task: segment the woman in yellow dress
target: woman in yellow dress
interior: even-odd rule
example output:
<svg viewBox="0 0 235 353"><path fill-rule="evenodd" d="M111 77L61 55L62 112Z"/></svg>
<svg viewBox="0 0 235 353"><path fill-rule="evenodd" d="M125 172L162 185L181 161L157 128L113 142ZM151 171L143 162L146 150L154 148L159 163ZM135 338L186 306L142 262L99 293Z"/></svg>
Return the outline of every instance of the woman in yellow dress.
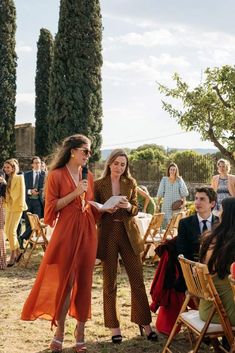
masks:
<svg viewBox="0 0 235 353"><path fill-rule="evenodd" d="M6 214L4 232L5 230L6 237L9 241L9 244L11 252L10 258L8 262L7 267L11 267L20 259L21 253L19 249L19 244L17 238L17 228L23 213L27 208L25 200L25 185L23 175L16 175L19 171L19 167L18 163L16 159L9 159L4 162L3 169L6 175L6 179L7 183L6 192L5 202Z"/></svg>

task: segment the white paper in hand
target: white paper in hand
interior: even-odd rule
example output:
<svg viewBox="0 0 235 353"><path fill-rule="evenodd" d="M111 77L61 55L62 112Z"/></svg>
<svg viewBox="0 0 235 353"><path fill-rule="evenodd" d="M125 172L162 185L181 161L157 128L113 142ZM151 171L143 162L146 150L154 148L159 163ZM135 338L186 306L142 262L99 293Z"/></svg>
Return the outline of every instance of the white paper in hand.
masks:
<svg viewBox="0 0 235 353"><path fill-rule="evenodd" d="M118 203L122 200L127 198L124 196L112 196L103 204L98 203L94 201L89 201L90 204L94 206L98 209L102 209L102 211L104 211L113 208L118 205Z"/></svg>

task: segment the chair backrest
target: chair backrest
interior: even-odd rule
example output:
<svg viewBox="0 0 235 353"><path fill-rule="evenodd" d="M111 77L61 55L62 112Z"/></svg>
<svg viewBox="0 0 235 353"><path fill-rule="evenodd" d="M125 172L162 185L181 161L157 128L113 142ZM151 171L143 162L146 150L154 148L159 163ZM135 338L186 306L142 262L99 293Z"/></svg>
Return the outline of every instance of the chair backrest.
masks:
<svg viewBox="0 0 235 353"><path fill-rule="evenodd" d="M226 337L228 337L231 344L233 341L233 334L231 325L217 291L215 287L211 276L208 269L207 265L185 259L183 255L179 255L178 257L182 270L186 284L188 292L192 297L196 297L199 299L203 299L212 302L220 318L221 324L223 328L226 333Z"/></svg>
<svg viewBox="0 0 235 353"><path fill-rule="evenodd" d="M27 212L27 214L32 231L35 235L39 237L39 236L42 237L45 243L48 243L47 237L46 236L45 227L43 227L37 214L33 214L29 212Z"/></svg>
<svg viewBox="0 0 235 353"><path fill-rule="evenodd" d="M144 240L145 242L149 235L152 237L153 237L158 233L160 233L160 229L164 218L165 213L155 213L152 217L149 225L147 229L143 238L143 242Z"/></svg>
<svg viewBox="0 0 235 353"><path fill-rule="evenodd" d="M196 297L200 299L211 300L213 300L213 294L210 289L210 286L208 286L208 280L209 272L207 266L207 265L192 261L188 260L183 255L179 255L178 257L182 270L184 278L186 283L187 289L190 294L191 295Z"/></svg>
<svg viewBox="0 0 235 353"><path fill-rule="evenodd" d="M183 212L178 212L180 213L174 213L171 218L167 225L164 233L163 234L162 239L165 241L169 235L172 238L177 235L178 225L180 220L183 218L184 214Z"/></svg>

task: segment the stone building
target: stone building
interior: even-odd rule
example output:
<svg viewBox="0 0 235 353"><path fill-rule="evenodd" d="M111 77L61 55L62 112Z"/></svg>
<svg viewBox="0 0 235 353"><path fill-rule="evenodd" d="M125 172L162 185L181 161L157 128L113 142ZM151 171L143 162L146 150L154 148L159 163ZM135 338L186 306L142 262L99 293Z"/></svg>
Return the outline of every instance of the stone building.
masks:
<svg viewBox="0 0 235 353"><path fill-rule="evenodd" d="M19 124L15 125L16 147L16 157L19 161L20 165L20 169L24 171L30 169L31 167L31 158L35 153L35 145L34 141L35 137L35 127L30 123L26 123L22 124Z"/></svg>

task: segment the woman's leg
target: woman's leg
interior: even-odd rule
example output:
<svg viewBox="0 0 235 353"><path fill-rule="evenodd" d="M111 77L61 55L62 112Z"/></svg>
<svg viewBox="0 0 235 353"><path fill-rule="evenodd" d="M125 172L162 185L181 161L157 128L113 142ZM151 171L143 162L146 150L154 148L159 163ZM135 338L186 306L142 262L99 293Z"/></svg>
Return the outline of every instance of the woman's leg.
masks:
<svg viewBox="0 0 235 353"><path fill-rule="evenodd" d="M5 247L4 234L3 229L0 229L0 269L4 269L6 266L6 251Z"/></svg>
<svg viewBox="0 0 235 353"><path fill-rule="evenodd" d="M103 263L103 298L104 318L104 322L106 327L112 328L112 335L116 335L120 334L119 323L119 314L117 308L116 302L117 286L117 275L118 253L118 243L117 239L119 231L118 222L116 225L114 221L112 233L110 235L108 243L106 249L106 257Z"/></svg>
<svg viewBox="0 0 235 353"><path fill-rule="evenodd" d="M131 288L131 321L139 325L147 326L151 329L149 325L151 322L151 317L148 300L145 288L143 276L143 271L140 256L135 254L130 244L128 237L123 226L122 238L120 242L120 252L129 280Z"/></svg>

